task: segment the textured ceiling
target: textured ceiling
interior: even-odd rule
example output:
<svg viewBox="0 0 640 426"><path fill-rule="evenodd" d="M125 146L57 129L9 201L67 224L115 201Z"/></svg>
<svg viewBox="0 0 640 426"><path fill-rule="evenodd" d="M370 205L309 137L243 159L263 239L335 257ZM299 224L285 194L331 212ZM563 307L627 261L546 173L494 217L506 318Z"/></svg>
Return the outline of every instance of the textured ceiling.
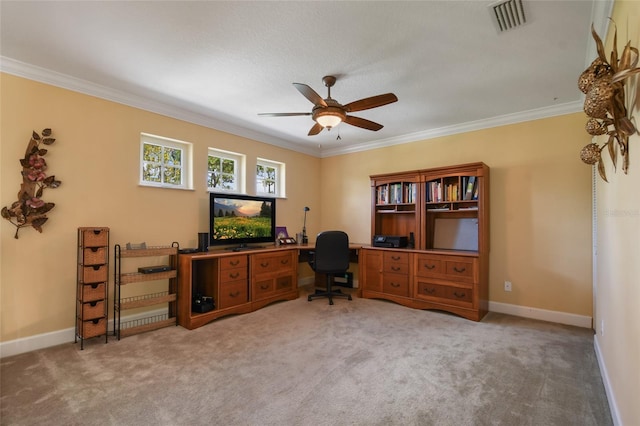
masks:
<svg viewBox="0 0 640 426"><path fill-rule="evenodd" d="M577 78L596 55L590 34L591 22L603 37L612 1L523 1L527 24L500 34L492 21L488 1L405 1L195 2L180 1L124 2L4 1L0 2L2 71L129 104L313 155L324 156L421 139L459 131L577 111L583 98L577 87ZM376 133L344 124L315 136L306 136L314 121L309 117L258 117L263 112L311 112L312 105L290 83L306 83L326 98L323 75L339 77L330 94L341 104L391 91L400 99L396 103L352 114L385 125Z"/></svg>

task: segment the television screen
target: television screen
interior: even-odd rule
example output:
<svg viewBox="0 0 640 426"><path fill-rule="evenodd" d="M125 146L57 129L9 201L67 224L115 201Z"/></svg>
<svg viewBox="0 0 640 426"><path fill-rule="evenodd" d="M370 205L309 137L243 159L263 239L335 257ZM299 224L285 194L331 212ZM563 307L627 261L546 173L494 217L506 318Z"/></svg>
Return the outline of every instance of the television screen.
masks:
<svg viewBox="0 0 640 426"><path fill-rule="evenodd" d="M242 247L252 243L273 243L275 239L275 199L271 198L234 194L224 194L210 193L210 245L216 246L225 245L238 245Z"/></svg>

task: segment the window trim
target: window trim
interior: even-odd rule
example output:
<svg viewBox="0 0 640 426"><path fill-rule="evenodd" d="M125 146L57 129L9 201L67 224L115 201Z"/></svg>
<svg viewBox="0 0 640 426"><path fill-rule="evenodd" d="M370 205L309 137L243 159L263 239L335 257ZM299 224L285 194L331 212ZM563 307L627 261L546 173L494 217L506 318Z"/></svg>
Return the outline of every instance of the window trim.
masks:
<svg viewBox="0 0 640 426"><path fill-rule="evenodd" d="M140 137L139 177L139 185L149 187L189 190L193 189L192 167L193 163L193 143L169 138L141 132ZM145 159L144 158L144 144L156 145L182 150L181 161L181 181L180 185L174 185L161 182L150 182L143 179Z"/></svg>
<svg viewBox="0 0 640 426"><path fill-rule="evenodd" d="M285 163L267 159L258 157L256 163L255 175L256 194L260 196L267 196L277 198L286 198L285 187L286 165ZM275 178L275 193L264 192L260 190L260 185L258 185L258 173L257 168L258 166L269 167L276 169Z"/></svg>
<svg viewBox="0 0 640 426"><path fill-rule="evenodd" d="M207 162L205 183L208 192L236 193L241 194L246 193L246 180L244 177L246 173L246 156L243 154L222 149L209 147L207 154ZM208 179L209 170L208 167L208 160L210 156L215 156L230 159L235 161L237 166L235 173L236 181L236 189L233 190L209 186Z"/></svg>

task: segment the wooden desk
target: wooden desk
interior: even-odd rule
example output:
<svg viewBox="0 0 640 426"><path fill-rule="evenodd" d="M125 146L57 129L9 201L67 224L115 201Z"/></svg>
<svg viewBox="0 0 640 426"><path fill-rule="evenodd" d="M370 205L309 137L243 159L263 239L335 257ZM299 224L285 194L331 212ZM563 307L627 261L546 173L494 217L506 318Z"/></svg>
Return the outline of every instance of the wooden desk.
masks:
<svg viewBox="0 0 640 426"><path fill-rule="evenodd" d="M205 252L178 254L178 303L177 318L178 324L188 329L193 329L226 315L252 312L276 301L297 299L298 295L297 275L299 262L306 262L309 256L309 252L315 250L315 244L301 245L273 246L236 252L228 250L214 250ZM192 303L195 295L213 297L216 309L205 312L195 312ZM357 262L358 251L363 246L354 243L351 247L354 262Z"/></svg>

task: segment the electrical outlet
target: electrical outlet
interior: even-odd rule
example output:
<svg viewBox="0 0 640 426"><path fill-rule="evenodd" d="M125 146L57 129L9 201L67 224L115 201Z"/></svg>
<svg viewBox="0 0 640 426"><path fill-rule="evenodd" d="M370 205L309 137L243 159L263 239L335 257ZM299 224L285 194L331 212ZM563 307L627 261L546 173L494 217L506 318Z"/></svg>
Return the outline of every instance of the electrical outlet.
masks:
<svg viewBox="0 0 640 426"><path fill-rule="evenodd" d="M504 284L504 291L511 292L512 290L512 283L509 281L505 281Z"/></svg>

